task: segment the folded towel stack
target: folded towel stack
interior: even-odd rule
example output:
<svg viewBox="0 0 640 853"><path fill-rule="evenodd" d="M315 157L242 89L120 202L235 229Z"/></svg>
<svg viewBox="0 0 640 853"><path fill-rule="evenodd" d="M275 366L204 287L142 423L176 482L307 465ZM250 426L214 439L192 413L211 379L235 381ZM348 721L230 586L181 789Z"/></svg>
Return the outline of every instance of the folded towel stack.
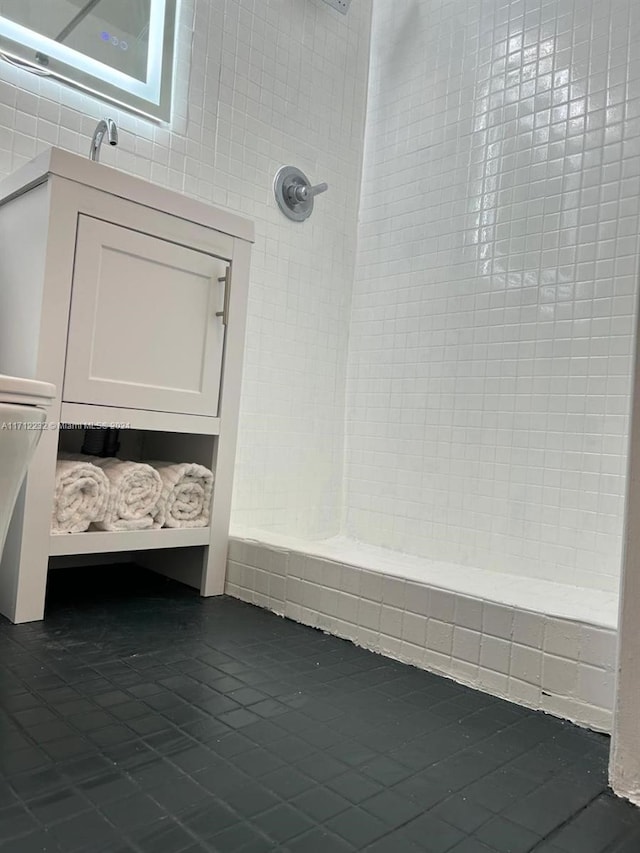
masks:
<svg viewBox="0 0 640 853"><path fill-rule="evenodd" d="M54 500L51 529L54 534L86 532L92 522L100 522L104 519L110 492L109 482L104 472L92 463L93 459L69 454L62 454L57 461Z"/></svg>
<svg viewBox="0 0 640 853"><path fill-rule="evenodd" d="M194 528L207 527L209 523L214 478L212 472L203 466L195 463L173 463L158 461L148 462L158 472L162 482L162 491L156 514L156 522L158 527L185 528Z"/></svg>
<svg viewBox="0 0 640 853"><path fill-rule="evenodd" d="M95 527L101 530L112 531L141 530L154 528L163 526L155 520L163 486L160 475L154 468L147 464L109 458L95 460L95 464L105 473L110 485L110 495L105 515L102 521L96 522Z"/></svg>
<svg viewBox="0 0 640 853"><path fill-rule="evenodd" d="M64 453L59 456L57 464L55 497L52 518L52 533L76 533L85 531L90 528L106 531L125 531L164 528L200 528L209 526L214 474L202 465L191 463L149 462L145 463Z"/></svg>

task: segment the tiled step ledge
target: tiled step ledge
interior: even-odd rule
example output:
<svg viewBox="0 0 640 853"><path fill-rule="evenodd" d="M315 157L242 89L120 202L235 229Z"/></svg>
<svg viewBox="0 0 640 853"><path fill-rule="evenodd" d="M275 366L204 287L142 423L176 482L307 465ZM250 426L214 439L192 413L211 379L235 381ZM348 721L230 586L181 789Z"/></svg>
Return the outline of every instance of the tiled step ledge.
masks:
<svg viewBox="0 0 640 853"><path fill-rule="evenodd" d="M446 676L505 699L558 716L600 731L611 731L616 645L615 617L616 607L612 594L427 561L360 544L342 537L315 543L266 533L235 531L230 545L226 593L340 637L379 653Z"/></svg>

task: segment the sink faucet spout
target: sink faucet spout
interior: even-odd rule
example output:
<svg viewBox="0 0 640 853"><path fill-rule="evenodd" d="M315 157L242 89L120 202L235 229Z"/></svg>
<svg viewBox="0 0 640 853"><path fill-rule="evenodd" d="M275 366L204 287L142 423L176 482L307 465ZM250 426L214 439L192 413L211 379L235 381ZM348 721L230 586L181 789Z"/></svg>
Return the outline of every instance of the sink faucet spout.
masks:
<svg viewBox="0 0 640 853"><path fill-rule="evenodd" d="M90 159L96 162L99 162L101 146L105 138L112 147L118 145L118 129L115 121L109 118L100 120L97 125L94 131L90 146L89 155Z"/></svg>

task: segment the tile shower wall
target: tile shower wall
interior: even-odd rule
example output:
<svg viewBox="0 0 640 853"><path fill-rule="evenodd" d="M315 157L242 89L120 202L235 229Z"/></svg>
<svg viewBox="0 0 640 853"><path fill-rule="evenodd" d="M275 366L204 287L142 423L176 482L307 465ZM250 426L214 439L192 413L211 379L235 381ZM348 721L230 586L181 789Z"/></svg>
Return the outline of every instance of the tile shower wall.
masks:
<svg viewBox="0 0 640 853"><path fill-rule="evenodd" d="M344 401L350 296L353 277L369 51L370 6L357 2L346 18L319 0L182 0L179 39L178 82L172 127L158 127L75 91L0 62L0 176L5 176L51 144L85 155L96 120L107 113L119 120L120 147L103 151L103 162L202 200L230 208L255 220L257 237L253 256L235 503L235 520L275 530L297 531L300 535L321 536L337 532L342 484ZM275 207L270 185L278 166L294 163L316 180L328 180L331 189L317 204L313 218L303 225L288 222Z"/></svg>
<svg viewBox="0 0 640 853"><path fill-rule="evenodd" d="M375 7L357 274L353 302L347 421L347 532L363 541L433 558L615 591L620 562L634 305L637 281L640 186L640 5L634 0L377 0Z"/></svg>

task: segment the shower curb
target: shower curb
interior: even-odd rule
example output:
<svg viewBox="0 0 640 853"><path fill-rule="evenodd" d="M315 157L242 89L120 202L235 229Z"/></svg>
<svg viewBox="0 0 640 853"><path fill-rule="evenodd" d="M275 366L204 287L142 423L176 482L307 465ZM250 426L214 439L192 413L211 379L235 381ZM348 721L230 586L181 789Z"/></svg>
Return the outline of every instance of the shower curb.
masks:
<svg viewBox="0 0 640 853"><path fill-rule="evenodd" d="M545 614L406 579L371 568L364 568L253 540L231 538L225 593L290 619L324 631L391 658L433 672L495 696L603 732L611 732L617 634L613 628Z"/></svg>

